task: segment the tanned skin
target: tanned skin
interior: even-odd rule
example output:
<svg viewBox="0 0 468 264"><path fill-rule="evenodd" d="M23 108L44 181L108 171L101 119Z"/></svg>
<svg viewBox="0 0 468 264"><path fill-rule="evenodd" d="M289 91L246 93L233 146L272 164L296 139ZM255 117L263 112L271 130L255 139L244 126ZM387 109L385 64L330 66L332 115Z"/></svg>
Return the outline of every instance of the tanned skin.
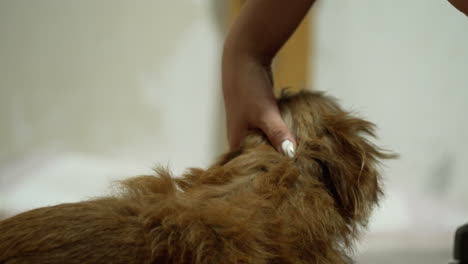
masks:
<svg viewBox="0 0 468 264"><path fill-rule="evenodd" d="M273 84L270 67L272 60L278 51L294 32L314 2L310 0L297 0L293 1L277 0L250 0L245 3L239 16L230 31L225 41L222 65L222 76L227 122L228 138L231 149L236 150L249 129L260 129L265 133L272 144L279 150L281 143L285 140L289 140L296 144L294 137L281 119L273 92Z"/></svg>
<svg viewBox="0 0 468 264"><path fill-rule="evenodd" d="M460 11L464 13L464 14L468 16L468 0L449 0L450 3Z"/></svg>
<svg viewBox="0 0 468 264"><path fill-rule="evenodd" d="M296 145L295 137L285 125L279 114L278 107L274 98L273 89L273 82L271 72L271 63L277 52L290 37L313 4L315 0L248 0L241 11L239 16L227 36L224 47L222 63L222 82L226 112L228 140L231 150L235 150L240 147L240 143L250 129L259 129L264 132L269 140L277 150L281 150L281 143L285 140L290 140ZM449 0L449 2L462 12L468 15L468 0Z"/></svg>

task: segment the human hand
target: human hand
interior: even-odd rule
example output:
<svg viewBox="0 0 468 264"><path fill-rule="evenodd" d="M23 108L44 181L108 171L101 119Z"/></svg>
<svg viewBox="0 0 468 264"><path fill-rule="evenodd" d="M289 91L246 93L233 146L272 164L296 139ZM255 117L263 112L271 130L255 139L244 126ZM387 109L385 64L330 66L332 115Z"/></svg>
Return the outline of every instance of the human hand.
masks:
<svg viewBox="0 0 468 264"><path fill-rule="evenodd" d="M228 66L223 67L223 90L226 114L228 140L231 150L237 150L240 146L241 142L251 129L259 129L264 132L268 139L277 150L293 158L296 144L294 137L282 119L273 91L273 83L270 68L252 59L235 58L230 61Z"/></svg>
<svg viewBox="0 0 468 264"><path fill-rule="evenodd" d="M273 93L273 85L270 67L272 61L278 51L294 32L314 2L314 0L278 1L264 0L246 1L246 2L226 38L224 46L222 64L222 77L227 123L227 131L229 143L231 150L237 150L250 129L259 129L263 131L274 147L292 158L296 144L294 137L285 124L281 117L276 100Z"/></svg>

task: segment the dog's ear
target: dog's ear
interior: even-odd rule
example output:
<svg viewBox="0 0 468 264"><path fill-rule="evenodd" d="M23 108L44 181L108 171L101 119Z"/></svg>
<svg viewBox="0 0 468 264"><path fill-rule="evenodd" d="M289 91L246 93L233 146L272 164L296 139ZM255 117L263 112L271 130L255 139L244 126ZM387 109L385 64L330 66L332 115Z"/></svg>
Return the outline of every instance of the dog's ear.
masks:
<svg viewBox="0 0 468 264"><path fill-rule="evenodd" d="M380 176L378 168L380 159L394 158L396 156L381 149L368 140L374 136L375 127L372 123L356 117L341 109L334 99L320 94L322 93L302 92L296 94L283 96L280 101L283 117L295 135L298 143L296 154L296 165L302 168L303 173L312 177L319 177L329 191L345 220L365 225L371 210L378 201L382 193L381 188Z"/></svg>
<svg viewBox="0 0 468 264"><path fill-rule="evenodd" d="M324 116L323 120L324 130L324 136L322 139L327 154L321 160L323 167L322 176L324 181L332 191L335 199L343 214L350 220L356 221L362 224L366 224L371 209L377 204L382 193L382 185L379 170L379 161L383 159L393 158L394 155L383 150L369 141L369 138L375 137L374 131L375 127L372 123L352 116L347 113L343 112Z"/></svg>

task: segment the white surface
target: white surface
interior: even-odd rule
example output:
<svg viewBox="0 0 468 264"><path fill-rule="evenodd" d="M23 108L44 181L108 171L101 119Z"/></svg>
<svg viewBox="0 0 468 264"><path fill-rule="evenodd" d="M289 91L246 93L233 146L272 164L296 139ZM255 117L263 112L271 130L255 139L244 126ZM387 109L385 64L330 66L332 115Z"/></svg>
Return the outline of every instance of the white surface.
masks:
<svg viewBox="0 0 468 264"><path fill-rule="evenodd" d="M468 136L468 104L468 19L444 0L400 0L386 1L364 0L342 0L332 1L322 0L317 2L315 32L317 32L314 70L315 88L327 91L342 100L344 105L359 112L378 125L379 142L400 154L400 159L385 164L386 199L370 223L370 231L361 246L363 263L447 263L447 261L440 262L450 250L454 230L459 225L468 222ZM426 254L431 252L446 252L442 255Z"/></svg>
<svg viewBox="0 0 468 264"><path fill-rule="evenodd" d="M0 210L6 209L15 211L62 202L78 201L107 191L112 181L147 171L158 165L167 166L178 174L188 167L209 165L216 155L220 93L219 82L219 65L221 38L210 2L186 0L176 1L125 0L97 1L92 0L76 1L44 0L40 1L8 0L0 2L0 121Z"/></svg>

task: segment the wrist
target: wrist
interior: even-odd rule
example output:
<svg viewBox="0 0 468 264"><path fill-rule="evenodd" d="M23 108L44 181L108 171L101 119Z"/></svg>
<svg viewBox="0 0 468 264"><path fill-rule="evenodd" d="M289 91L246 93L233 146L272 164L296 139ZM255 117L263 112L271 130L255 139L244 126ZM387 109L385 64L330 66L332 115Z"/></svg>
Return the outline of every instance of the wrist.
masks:
<svg viewBox="0 0 468 264"><path fill-rule="evenodd" d="M241 85L237 82L243 82L247 79L253 79L261 77L263 79L266 75L268 82L272 84L272 74L271 67L270 63L263 60L249 53L241 52L234 50L227 49L223 52L222 63L222 75L223 89L228 88L232 86L236 86Z"/></svg>

